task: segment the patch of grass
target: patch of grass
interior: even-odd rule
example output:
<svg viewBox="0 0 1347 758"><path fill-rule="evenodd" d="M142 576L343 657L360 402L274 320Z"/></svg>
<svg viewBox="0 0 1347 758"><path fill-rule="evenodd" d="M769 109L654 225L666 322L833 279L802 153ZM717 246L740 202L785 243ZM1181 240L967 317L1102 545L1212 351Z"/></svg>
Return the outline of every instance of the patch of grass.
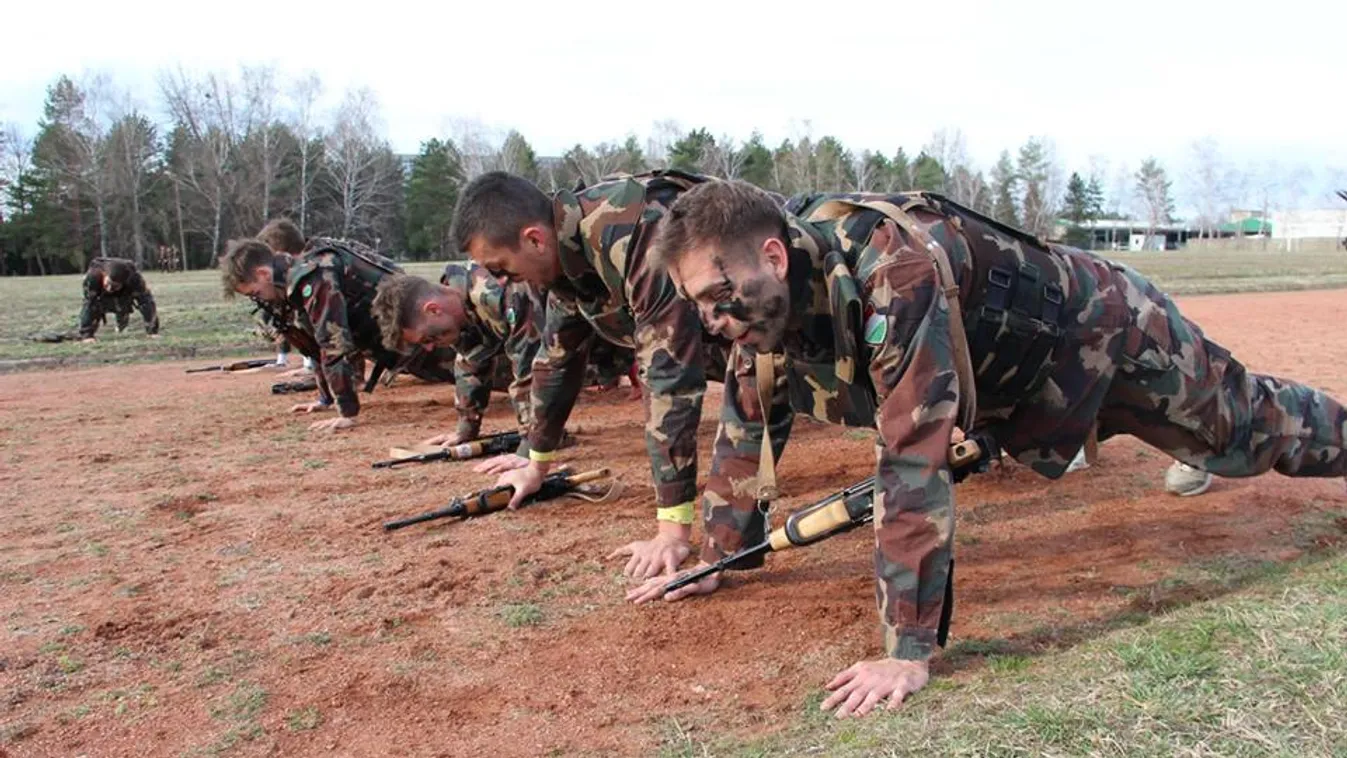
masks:
<svg viewBox="0 0 1347 758"><path fill-rule="evenodd" d="M996 652L996 641L961 642L963 654L989 654L987 667L952 679L937 679L900 709L844 724L806 716L776 736L727 748L728 755L742 749L770 750L771 754L1008 756L1069 755L1150 756L1156 755L1305 756L1341 755L1347 740L1347 645L1347 561L1336 555L1320 560L1305 559L1274 573L1257 561L1245 562L1256 576L1231 593L1151 617L1145 623L1033 658ZM1215 576L1228 575L1235 560L1206 565Z"/></svg>
<svg viewBox="0 0 1347 758"><path fill-rule="evenodd" d="M316 646L324 646L329 645L332 641L332 637L330 633L325 630L320 632L314 632L303 635L294 639L294 644L308 644Z"/></svg>
<svg viewBox="0 0 1347 758"><path fill-rule="evenodd" d="M58 657L56 662L61 671L66 674L73 674L79 672L84 668L85 664L80 660L67 655L62 655Z"/></svg>
<svg viewBox="0 0 1347 758"><path fill-rule="evenodd" d="M45 654L61 653L65 651L66 647L64 643L55 641L50 641L42 644L39 648L39 654Z"/></svg>
<svg viewBox="0 0 1347 758"><path fill-rule="evenodd" d="M97 557L105 557L109 551L107 547L98 541L92 541L86 545L86 549L93 555Z"/></svg>
<svg viewBox="0 0 1347 758"><path fill-rule="evenodd" d="M305 470L314 470L326 468L328 464L327 460L315 459L309 459L304 461L302 465Z"/></svg>
<svg viewBox="0 0 1347 758"><path fill-rule="evenodd" d="M216 719L230 721L250 721L256 718L266 706L269 694L266 690L255 684L245 682L240 684L236 689L225 698L223 703L217 705L211 709L211 716Z"/></svg>
<svg viewBox="0 0 1347 758"><path fill-rule="evenodd" d="M541 608L535 604L527 603L520 604L507 604L498 613L508 627L515 628L540 625L543 620L543 613Z"/></svg>
<svg viewBox="0 0 1347 758"><path fill-rule="evenodd" d="M286 724L288 729L293 732L316 729L323 721L321 713L318 708L311 706L299 710L290 712L286 717Z"/></svg>

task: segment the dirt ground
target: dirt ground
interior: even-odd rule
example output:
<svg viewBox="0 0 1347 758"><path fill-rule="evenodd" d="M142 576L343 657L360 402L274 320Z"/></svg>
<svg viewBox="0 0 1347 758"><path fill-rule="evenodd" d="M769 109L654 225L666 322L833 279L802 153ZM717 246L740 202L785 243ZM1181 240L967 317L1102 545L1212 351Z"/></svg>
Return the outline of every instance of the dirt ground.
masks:
<svg viewBox="0 0 1347 758"><path fill-rule="evenodd" d="M0 376L0 611L5 625L0 652L0 756L297 755L469 756L651 754L687 735L753 738L794 723L838 669L879 653L869 536L856 532L804 550L772 555L765 570L737 575L713 597L637 608L624 603L620 562L604 559L617 545L650 534L652 517L639 407L619 392L584 397L570 424L581 442L566 455L579 470L607 464L626 484L625 495L613 502L556 501L510 514L382 532L381 521L431 508L491 483L460 462L371 470L390 444L413 442L452 425L452 388L408 382L369 395L358 429L321 437L285 410L298 398L268 394L274 374L184 375L182 363ZM1162 492L1167 459L1129 438L1103 444L1098 465L1052 484L1015 465L973 479L958 489L957 597L951 649L936 671L958 678L996 654L1033 655L1237 586L1247 569L1337 542L1346 530L1343 482L1266 477L1219 481L1206 496L1184 499ZM1347 292L1326 291L1185 298L1180 307L1255 371L1283 374L1347 397ZM787 506L803 503L872 473L867 435L799 421L781 466ZM703 476L721 392L711 385L701 426ZM485 428L507 429L513 414L497 394Z"/></svg>

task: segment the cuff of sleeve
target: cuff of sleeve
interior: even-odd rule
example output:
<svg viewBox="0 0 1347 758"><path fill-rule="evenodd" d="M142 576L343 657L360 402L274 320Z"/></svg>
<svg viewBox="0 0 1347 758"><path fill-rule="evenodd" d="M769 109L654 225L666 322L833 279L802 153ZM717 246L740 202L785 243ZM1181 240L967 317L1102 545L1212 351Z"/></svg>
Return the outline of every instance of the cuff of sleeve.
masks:
<svg viewBox="0 0 1347 758"><path fill-rule="evenodd" d="M480 430L480 425L461 420L456 427L456 432L462 440L473 440L478 437Z"/></svg>
<svg viewBox="0 0 1347 758"><path fill-rule="evenodd" d="M889 657L902 660L927 660L934 654L936 643L936 630L917 627L906 627L901 629L894 643L890 647L888 653Z"/></svg>
<svg viewBox="0 0 1347 758"><path fill-rule="evenodd" d="M690 501L674 506L657 508L656 512L657 520L671 522L683 525L691 525L694 519L694 503Z"/></svg>
<svg viewBox="0 0 1347 758"><path fill-rule="evenodd" d="M337 401L338 408L341 415L349 418L358 416L359 411L359 404L358 400L354 398L346 399L339 397Z"/></svg>
<svg viewBox="0 0 1347 758"><path fill-rule="evenodd" d="M656 504L660 507L669 507L676 504L689 503L694 502L697 498L697 491L694 471L694 477L685 481L673 481L657 482L655 488Z"/></svg>
<svg viewBox="0 0 1347 758"><path fill-rule="evenodd" d="M534 462L550 462L556 459L557 455L556 451L541 452L541 451L530 449L528 452L529 459Z"/></svg>

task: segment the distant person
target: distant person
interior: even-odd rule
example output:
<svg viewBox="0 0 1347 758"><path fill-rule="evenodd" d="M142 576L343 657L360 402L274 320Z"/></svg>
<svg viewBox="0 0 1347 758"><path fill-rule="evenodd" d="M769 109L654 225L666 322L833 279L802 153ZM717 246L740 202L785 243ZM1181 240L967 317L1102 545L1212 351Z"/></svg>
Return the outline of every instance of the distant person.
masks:
<svg viewBox="0 0 1347 758"><path fill-rule="evenodd" d="M143 317L147 334L158 338L160 326L154 299L149 288L141 274L130 260L111 257L96 257L90 263L83 282L83 306L80 313L78 335L83 341L92 342L108 311L115 313L117 332L122 332L128 326L130 314L134 307Z"/></svg>

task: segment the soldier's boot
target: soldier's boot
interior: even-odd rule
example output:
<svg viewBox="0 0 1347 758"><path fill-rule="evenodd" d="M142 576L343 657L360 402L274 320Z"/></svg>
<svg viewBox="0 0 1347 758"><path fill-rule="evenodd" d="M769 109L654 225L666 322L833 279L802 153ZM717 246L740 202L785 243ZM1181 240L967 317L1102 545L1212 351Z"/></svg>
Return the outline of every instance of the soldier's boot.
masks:
<svg viewBox="0 0 1347 758"><path fill-rule="evenodd" d="M1211 486L1213 482L1213 475L1208 472L1190 466L1180 461L1175 461L1166 472L1165 479L1165 488L1168 493L1186 497L1195 496L1205 493Z"/></svg>

